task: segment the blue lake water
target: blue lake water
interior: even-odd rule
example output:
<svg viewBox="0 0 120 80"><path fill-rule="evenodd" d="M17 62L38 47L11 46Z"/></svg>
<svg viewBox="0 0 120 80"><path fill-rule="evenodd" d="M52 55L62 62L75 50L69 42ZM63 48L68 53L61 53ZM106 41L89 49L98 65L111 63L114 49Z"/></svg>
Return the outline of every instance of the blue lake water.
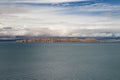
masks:
<svg viewBox="0 0 120 80"><path fill-rule="evenodd" d="M120 43L26 43L6 42L0 42L0 80L120 80Z"/></svg>

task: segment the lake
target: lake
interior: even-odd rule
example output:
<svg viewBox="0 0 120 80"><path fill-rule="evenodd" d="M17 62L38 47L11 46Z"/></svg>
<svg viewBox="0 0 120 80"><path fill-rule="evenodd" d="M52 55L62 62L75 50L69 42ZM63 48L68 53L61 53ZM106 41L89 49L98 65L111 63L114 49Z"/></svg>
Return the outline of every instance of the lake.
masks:
<svg viewBox="0 0 120 80"><path fill-rule="evenodd" d="M26 43L6 42L0 42L0 80L120 80L120 43Z"/></svg>

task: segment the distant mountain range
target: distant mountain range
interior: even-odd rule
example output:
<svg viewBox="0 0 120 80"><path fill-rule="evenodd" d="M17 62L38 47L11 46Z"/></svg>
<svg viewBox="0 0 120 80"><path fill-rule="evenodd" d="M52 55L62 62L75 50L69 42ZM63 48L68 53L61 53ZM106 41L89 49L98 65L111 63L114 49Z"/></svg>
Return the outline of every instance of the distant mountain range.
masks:
<svg viewBox="0 0 120 80"><path fill-rule="evenodd" d="M114 41L115 42L116 41L120 41L120 37L63 37L53 36L55 37L51 36L52 37L48 36L50 37L44 36L35 37L25 36L14 36L16 37L8 36L0 36L0 41L11 41L22 40L26 40L30 39L28 40L33 39L47 38L59 38L57 39L62 38L75 38L82 39L91 38L95 38L97 40L106 41L110 41L108 42Z"/></svg>

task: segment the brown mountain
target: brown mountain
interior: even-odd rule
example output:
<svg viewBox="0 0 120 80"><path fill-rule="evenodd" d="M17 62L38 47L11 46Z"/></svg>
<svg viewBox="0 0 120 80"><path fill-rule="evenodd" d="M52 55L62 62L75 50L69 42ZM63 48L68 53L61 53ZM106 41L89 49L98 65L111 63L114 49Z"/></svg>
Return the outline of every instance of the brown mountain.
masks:
<svg viewBox="0 0 120 80"><path fill-rule="evenodd" d="M30 39L20 40L16 40L16 42L100 42L100 40L98 40L95 38L87 38L83 39L77 38L38 38L40 39L35 38L34 39Z"/></svg>

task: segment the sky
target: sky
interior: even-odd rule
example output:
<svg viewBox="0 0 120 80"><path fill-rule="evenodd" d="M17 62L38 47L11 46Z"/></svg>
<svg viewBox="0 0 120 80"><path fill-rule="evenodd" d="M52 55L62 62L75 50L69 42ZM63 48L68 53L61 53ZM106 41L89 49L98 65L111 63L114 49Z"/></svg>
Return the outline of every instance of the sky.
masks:
<svg viewBox="0 0 120 80"><path fill-rule="evenodd" d="M52 36L79 37L120 37L120 0L0 0L0 36L9 36L13 37L18 36Z"/></svg>

